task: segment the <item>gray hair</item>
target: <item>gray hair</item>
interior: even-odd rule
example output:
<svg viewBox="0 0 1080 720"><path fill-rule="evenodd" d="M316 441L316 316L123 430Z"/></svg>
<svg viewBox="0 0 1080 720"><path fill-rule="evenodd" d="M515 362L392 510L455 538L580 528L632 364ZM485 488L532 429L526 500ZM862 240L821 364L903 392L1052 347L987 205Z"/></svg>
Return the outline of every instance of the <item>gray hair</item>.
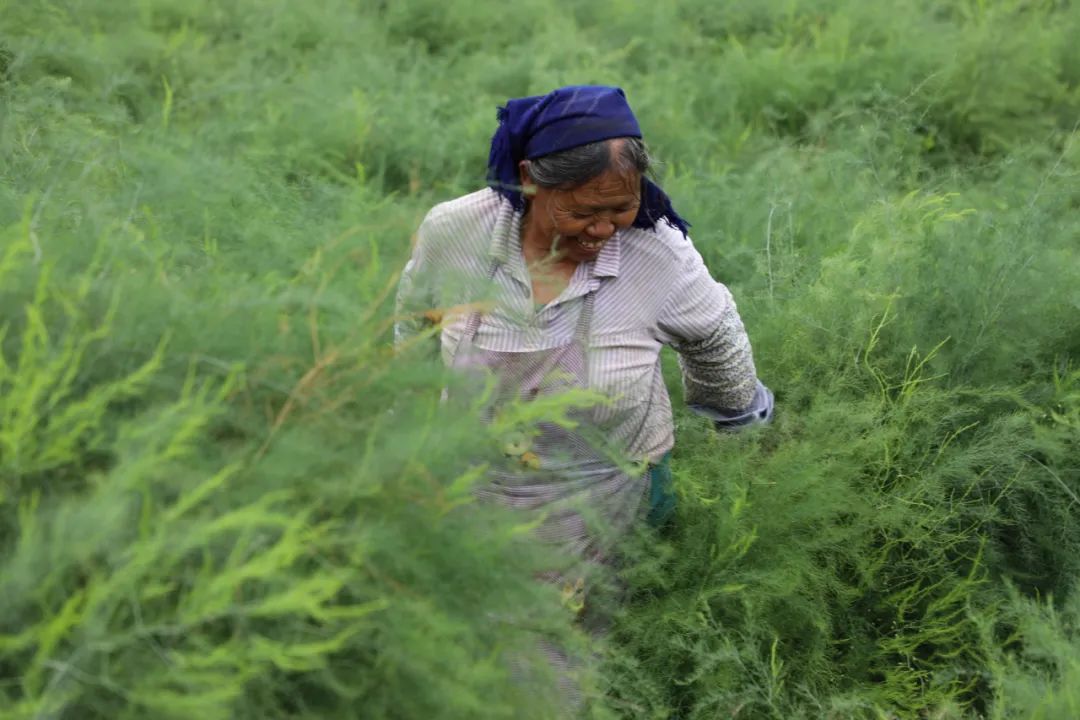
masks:
<svg viewBox="0 0 1080 720"><path fill-rule="evenodd" d="M525 161L531 179L539 186L546 188L572 188L577 187L611 169L621 173L633 170L644 175L653 164L648 148L640 138L626 137L599 141ZM613 150L613 145L619 140L618 150Z"/></svg>

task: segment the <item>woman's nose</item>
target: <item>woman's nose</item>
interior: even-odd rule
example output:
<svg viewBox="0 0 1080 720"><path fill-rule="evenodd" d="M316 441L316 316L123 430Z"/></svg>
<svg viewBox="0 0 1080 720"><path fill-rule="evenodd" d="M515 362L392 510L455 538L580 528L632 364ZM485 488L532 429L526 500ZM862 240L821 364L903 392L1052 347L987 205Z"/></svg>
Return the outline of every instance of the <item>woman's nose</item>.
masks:
<svg viewBox="0 0 1080 720"><path fill-rule="evenodd" d="M591 224L587 229L587 233L592 237L598 239L608 239L615 233L615 227L613 223L607 220L599 220Z"/></svg>

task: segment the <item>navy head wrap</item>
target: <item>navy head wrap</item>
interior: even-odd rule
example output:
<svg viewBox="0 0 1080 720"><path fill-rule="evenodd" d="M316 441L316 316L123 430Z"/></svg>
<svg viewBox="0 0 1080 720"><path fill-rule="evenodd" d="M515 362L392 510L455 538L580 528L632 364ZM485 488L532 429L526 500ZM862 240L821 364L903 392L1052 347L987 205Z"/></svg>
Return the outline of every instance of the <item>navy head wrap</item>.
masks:
<svg viewBox="0 0 1080 720"><path fill-rule="evenodd" d="M516 209L524 210L524 201L520 187L519 162L525 159L533 159L594 142L622 137L643 137L638 124L621 88L606 86L570 86L555 90L547 95L512 99L498 110L499 125L492 139L488 165L488 184L511 202ZM668 197L655 183L643 176L640 209L633 223L635 227L652 229L661 218L686 235L689 224L675 212Z"/></svg>

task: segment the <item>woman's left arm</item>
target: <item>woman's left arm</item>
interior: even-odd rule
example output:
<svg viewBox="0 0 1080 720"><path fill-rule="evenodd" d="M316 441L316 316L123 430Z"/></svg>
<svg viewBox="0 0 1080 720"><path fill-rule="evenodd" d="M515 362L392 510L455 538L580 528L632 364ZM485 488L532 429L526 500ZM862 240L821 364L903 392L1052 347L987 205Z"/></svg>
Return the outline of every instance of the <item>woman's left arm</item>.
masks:
<svg viewBox="0 0 1080 720"><path fill-rule="evenodd" d="M658 325L663 338L679 355L686 402L694 411L709 417L722 429L732 429L770 420L772 411L772 393L758 380L750 342L731 294L726 287L712 278L699 253L688 241L683 247L681 266L669 296L658 318Z"/></svg>

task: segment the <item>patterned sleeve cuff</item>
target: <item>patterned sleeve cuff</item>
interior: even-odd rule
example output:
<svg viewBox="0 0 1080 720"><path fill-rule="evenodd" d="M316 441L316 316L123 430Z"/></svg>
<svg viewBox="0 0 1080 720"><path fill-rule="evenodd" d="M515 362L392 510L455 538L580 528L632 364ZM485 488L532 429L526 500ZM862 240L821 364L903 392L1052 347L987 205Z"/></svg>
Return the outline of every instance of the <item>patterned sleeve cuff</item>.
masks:
<svg viewBox="0 0 1080 720"><path fill-rule="evenodd" d="M713 408L698 404L688 404L690 410L713 421L716 429L735 433L748 427L769 423L772 419L774 407L774 397L772 391L758 380L754 397L749 407L741 410L733 410Z"/></svg>

